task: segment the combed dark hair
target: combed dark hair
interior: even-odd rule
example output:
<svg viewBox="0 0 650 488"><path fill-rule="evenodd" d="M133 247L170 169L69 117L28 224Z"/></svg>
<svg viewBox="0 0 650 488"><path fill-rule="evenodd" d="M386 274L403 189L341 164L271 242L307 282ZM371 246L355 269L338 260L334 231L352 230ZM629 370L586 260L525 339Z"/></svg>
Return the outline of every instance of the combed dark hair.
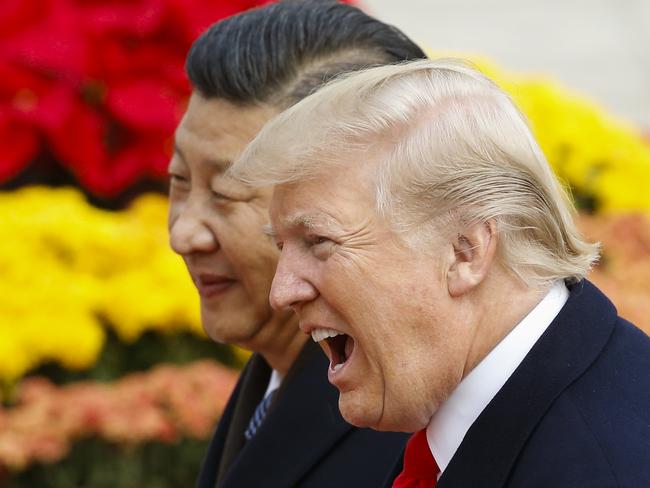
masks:
<svg viewBox="0 0 650 488"><path fill-rule="evenodd" d="M336 75L377 65L426 58L424 52L398 29L371 17L355 7L330 0L289 0L250 10L215 23L195 41L187 57L186 69L193 87L206 97L219 97L239 104L268 103L284 109L305 97Z"/></svg>

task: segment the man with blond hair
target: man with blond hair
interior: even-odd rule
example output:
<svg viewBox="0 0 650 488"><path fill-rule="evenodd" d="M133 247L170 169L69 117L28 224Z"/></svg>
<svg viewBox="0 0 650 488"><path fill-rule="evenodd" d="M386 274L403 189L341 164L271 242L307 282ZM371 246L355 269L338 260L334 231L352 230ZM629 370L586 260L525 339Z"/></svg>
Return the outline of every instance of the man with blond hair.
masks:
<svg viewBox="0 0 650 488"><path fill-rule="evenodd" d="M572 203L554 176L525 121L508 96L482 74L459 62L440 60L375 68L338 79L278 116L261 131L231 169L231 175L252 185L275 185L270 205L271 233L282 252L269 296L274 309L291 309L298 315L300 328L322 346L330 360L328 380L340 390L339 407L344 418L354 425L389 431L415 432L408 445L396 487L650 487L650 338L617 315L614 305L584 277L598 258L598 246L584 241L574 224Z"/></svg>

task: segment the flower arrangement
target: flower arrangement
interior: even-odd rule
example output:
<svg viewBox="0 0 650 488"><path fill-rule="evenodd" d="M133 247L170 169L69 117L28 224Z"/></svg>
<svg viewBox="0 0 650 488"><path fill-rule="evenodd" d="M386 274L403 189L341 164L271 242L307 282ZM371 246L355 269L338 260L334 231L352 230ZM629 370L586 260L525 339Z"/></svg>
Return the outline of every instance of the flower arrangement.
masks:
<svg viewBox="0 0 650 488"><path fill-rule="evenodd" d="M96 195L110 197L145 178L164 178L169 157L173 130L183 110L189 87L183 68L186 54L193 40L216 20L267 2L262 0L135 0L127 2L116 0L6 0L0 6L0 143L4 149L0 167L0 182L7 182L29 169L50 173L53 166L61 165L84 187Z"/></svg>
<svg viewBox="0 0 650 488"><path fill-rule="evenodd" d="M169 250L166 224L167 201L164 196L150 194L139 197L128 210L120 212L103 211L89 205L78 190L29 187L8 193L0 193L0 231L4 237L0 242L0 267L3 271L0 290L0 379L10 383L45 361L52 360L72 369L87 368L94 363L104 343L104 323L112 328L124 342L134 342L146 329L168 332L185 330L204 335L200 324L198 296L181 259Z"/></svg>
<svg viewBox="0 0 650 488"><path fill-rule="evenodd" d="M184 60L191 43L212 21L264 3L269 0L208 1L204 0L136 0L129 2L114 0L7 0L0 7L0 141L5 149L0 164L0 183L8 183L29 171L46 174L36 181L47 181L53 167L62 168L93 195L110 199L143 179L163 180L172 144L172 132L184 108L189 88L183 69ZM557 173L571 186L581 204L608 211L619 210L650 209L650 197L642 186L650 175L650 147L635 128L606 114L599 106L544 77L522 76L505 71L484 58L462 55L473 61L513 96L530 120L544 150Z"/></svg>
<svg viewBox="0 0 650 488"><path fill-rule="evenodd" d="M601 242L603 249L601 264L588 276L616 305L621 316L629 320L650 335L650 289L647 285L650 281L650 214L633 213L620 215L580 215L579 226L588 239Z"/></svg>
<svg viewBox="0 0 650 488"><path fill-rule="evenodd" d="M94 438L135 452L135 446L172 443L186 438L206 439L233 387L237 374L212 361L200 361L184 366L159 366L149 372L133 373L111 383L84 381L58 387L45 377L23 377L41 365L53 362L69 370L84 370L105 360L100 354L116 342L130 344L154 332L202 337L197 294L180 259L169 250L166 226L167 200L162 195L144 194L134 186L144 181L164 182L174 131L190 90L182 67L191 42L209 25L220 18L267 2L262 0L5 0L0 5L0 184L13 191L0 192L0 233L0 386L13 386L12 405L0 406L0 485L9 473L26 473L22 486L35 486L30 469L43 463L61 463L73 447ZM597 213L579 218L586 236L604 243L604 259L590 278L616 302L620 313L650 333L647 283L650 278L650 217L646 215L616 215L619 211L650 211L650 196L645 187L650 178L650 144L634 128L604 112L600 107L545 77L512 74L483 59L468 57L509 92L525 113L554 170L569 185L579 205ZM127 193L138 195L127 208L114 213L93 207L83 194L111 207L120 207ZM185 486L196 472L195 464L205 450L204 445L187 465L189 474L172 486ZM26 183L58 184L62 182L79 185L78 189L22 186ZM74 470L89 464L72 453ZM124 469L130 483L132 470ZM41 478L51 481L49 470ZM90 468L98 472L95 459Z"/></svg>
<svg viewBox="0 0 650 488"><path fill-rule="evenodd" d="M236 382L237 373L213 361L203 360L184 366L159 366L148 373L135 373L111 384L92 382L80 382L59 388L42 377L27 378L21 383L16 405L10 409L0 408L0 468L18 471L35 462L53 463L65 457L72 443L84 437L96 436L116 444L129 445L152 441L170 443L185 437L204 439L208 437L216 421L221 414Z"/></svg>
<svg viewBox="0 0 650 488"><path fill-rule="evenodd" d="M577 94L573 94L554 82L528 79L513 83L511 92L527 116L547 158L558 176L570 186L579 205L603 212L650 211L650 196L645 185L650 179L650 146L641 136L640 132L629 124L608 114L600 107Z"/></svg>

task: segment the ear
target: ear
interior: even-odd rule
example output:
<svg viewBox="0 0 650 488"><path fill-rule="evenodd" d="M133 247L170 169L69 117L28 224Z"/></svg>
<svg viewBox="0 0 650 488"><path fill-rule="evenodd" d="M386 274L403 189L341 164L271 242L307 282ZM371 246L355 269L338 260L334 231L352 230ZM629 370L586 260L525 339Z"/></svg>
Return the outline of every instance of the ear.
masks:
<svg viewBox="0 0 650 488"><path fill-rule="evenodd" d="M462 230L453 240L454 255L447 274L448 293L454 298L468 293L477 287L486 276L495 258L497 243L496 224L493 220L471 226Z"/></svg>

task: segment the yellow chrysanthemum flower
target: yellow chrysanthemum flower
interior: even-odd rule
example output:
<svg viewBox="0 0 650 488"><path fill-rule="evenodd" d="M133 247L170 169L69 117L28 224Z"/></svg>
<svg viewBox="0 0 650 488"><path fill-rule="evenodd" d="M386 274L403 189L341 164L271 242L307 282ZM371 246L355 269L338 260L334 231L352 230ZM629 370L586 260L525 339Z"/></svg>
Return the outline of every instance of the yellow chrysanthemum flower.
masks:
<svg viewBox="0 0 650 488"><path fill-rule="evenodd" d="M30 187L13 192L0 193L0 229L4 237L0 242L0 268L4 277L0 282L0 378L10 383L45 361L55 361L68 368L77 369L91 367L103 347L104 333L101 318L105 318L123 340L133 342L146 330L169 332L185 330L204 336L200 323L198 297L181 259L169 249L166 225L167 199L159 195L143 195L127 211L111 212L91 207L78 190Z"/></svg>

